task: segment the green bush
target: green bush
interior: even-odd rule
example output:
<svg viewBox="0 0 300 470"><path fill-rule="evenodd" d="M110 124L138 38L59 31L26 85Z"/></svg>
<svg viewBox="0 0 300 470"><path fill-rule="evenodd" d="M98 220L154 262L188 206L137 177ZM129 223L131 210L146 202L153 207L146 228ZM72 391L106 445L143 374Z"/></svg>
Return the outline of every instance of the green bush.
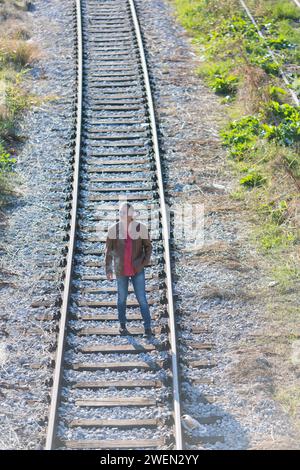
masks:
<svg viewBox="0 0 300 470"><path fill-rule="evenodd" d="M216 74L207 81L215 93L223 95L232 95L236 93L238 84L238 77L233 75L228 75Z"/></svg>
<svg viewBox="0 0 300 470"><path fill-rule="evenodd" d="M277 76L279 72L279 63L281 59L277 58L278 63L274 61L274 59L267 46L267 42L260 38L257 37L257 36L252 39L246 41L244 46L246 52L249 56L249 62L260 67L268 74Z"/></svg>
<svg viewBox="0 0 300 470"><path fill-rule="evenodd" d="M270 96L272 99L277 101L281 99L285 96L287 95L287 91L277 86L272 85L270 86L269 87L269 92Z"/></svg>
<svg viewBox="0 0 300 470"><path fill-rule="evenodd" d="M6 172L10 171L12 170L13 162L14 164L16 160L13 158L11 156L5 149L3 144L1 142L0 145L0 174Z"/></svg>
<svg viewBox="0 0 300 470"><path fill-rule="evenodd" d="M262 186L266 181L266 177L262 176L257 170L251 169L248 174L240 179L240 184L248 188L253 188L258 186Z"/></svg>
<svg viewBox="0 0 300 470"><path fill-rule="evenodd" d="M286 104L281 104L275 101L270 101L264 109L265 115L276 123L278 122L278 118L280 119L284 119L290 122L296 122L300 117L300 107L295 106L285 103Z"/></svg>
<svg viewBox="0 0 300 470"><path fill-rule="evenodd" d="M269 52L265 52L267 53L263 56L259 56L254 53L252 53L251 60L252 63L261 67L264 71L270 75L276 76L279 74L280 64L275 62Z"/></svg>
<svg viewBox="0 0 300 470"><path fill-rule="evenodd" d="M224 38L240 36L249 39L256 38L257 34L256 30L253 24L246 19L241 15L234 15L230 17L225 19L224 19L216 25L215 29L208 31L207 38L213 41L218 38Z"/></svg>
<svg viewBox="0 0 300 470"><path fill-rule="evenodd" d="M289 42L286 38L281 35L279 37L275 38L269 38L267 39L267 43L270 47L275 49L276 50L287 49L294 48L295 46L295 45Z"/></svg>
<svg viewBox="0 0 300 470"><path fill-rule="evenodd" d="M228 147L231 156L239 160L245 159L246 154L255 149L255 146L259 138L264 138L267 140L287 146L292 146L300 142L300 114L299 107L295 107L288 104L281 104L275 101L271 101L265 105L264 109L259 117L253 116L247 116L231 122L228 127L221 132L221 136L223 144ZM290 164L295 166L295 162Z"/></svg>
<svg viewBox="0 0 300 470"><path fill-rule="evenodd" d="M270 101L264 108L263 116L268 123L263 123L263 133L266 138L270 140L274 140L284 145L291 146L300 141L300 107L292 106L288 104L281 104L275 101Z"/></svg>
<svg viewBox="0 0 300 470"><path fill-rule="evenodd" d="M223 144L229 148L231 156L238 159L243 159L246 151L253 148L258 138L261 134L261 125L259 119L253 116L247 116L240 119L241 120L232 121L229 125L225 130L221 131L221 136Z"/></svg>
<svg viewBox="0 0 300 470"><path fill-rule="evenodd" d="M274 140L278 142L287 146L291 146L300 141L300 123L296 123L292 124L283 122L277 126L271 125L263 125L265 136L268 140Z"/></svg>

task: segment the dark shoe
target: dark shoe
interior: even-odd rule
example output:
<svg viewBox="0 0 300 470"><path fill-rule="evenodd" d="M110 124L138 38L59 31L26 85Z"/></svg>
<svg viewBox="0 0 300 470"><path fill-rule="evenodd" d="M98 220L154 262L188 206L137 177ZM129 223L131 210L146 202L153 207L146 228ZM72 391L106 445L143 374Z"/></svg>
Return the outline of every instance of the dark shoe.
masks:
<svg viewBox="0 0 300 470"><path fill-rule="evenodd" d="M129 335L130 334L126 327L126 326L121 325L119 331L121 336L125 335Z"/></svg>
<svg viewBox="0 0 300 470"><path fill-rule="evenodd" d="M151 328L145 328L145 333L144 331L143 337L150 337L152 336L152 332Z"/></svg>

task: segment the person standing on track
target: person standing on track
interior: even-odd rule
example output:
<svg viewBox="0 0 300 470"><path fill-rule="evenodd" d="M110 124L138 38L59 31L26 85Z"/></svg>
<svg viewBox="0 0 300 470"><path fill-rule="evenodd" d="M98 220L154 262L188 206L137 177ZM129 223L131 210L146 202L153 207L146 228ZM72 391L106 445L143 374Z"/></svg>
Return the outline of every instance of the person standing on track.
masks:
<svg viewBox="0 0 300 470"><path fill-rule="evenodd" d="M144 324L145 331L144 336L151 336L151 320L150 313L145 291L145 274L144 269L149 263L152 250L152 246L147 227L134 219L134 209L132 205L128 203L124 203L121 207L119 213L119 221L109 228L106 242L105 259L106 273L107 279L111 281L113 278L113 263L117 281L118 300L117 298L118 317L120 324L120 334L125 335L129 334L126 325L126 305L128 293L128 288L129 278L131 279L136 297L139 304Z"/></svg>

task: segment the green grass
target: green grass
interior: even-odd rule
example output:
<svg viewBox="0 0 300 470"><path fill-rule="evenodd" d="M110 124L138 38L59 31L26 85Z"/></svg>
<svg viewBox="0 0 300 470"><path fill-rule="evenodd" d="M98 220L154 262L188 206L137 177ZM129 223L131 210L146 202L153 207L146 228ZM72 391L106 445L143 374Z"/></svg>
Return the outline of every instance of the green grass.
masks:
<svg viewBox="0 0 300 470"><path fill-rule="evenodd" d="M15 159L12 159L10 155L5 149L4 145L0 141L0 173L11 171L13 163L15 163Z"/></svg>
<svg viewBox="0 0 300 470"><path fill-rule="evenodd" d="M300 269L299 265L294 259L286 260L286 259L279 263L272 269L272 273L275 281L278 282L280 289L283 291L289 290L292 285L299 285L300 281Z"/></svg>
<svg viewBox="0 0 300 470"><path fill-rule="evenodd" d="M292 0L265 0L261 1L253 0L247 0L247 4L253 13L254 13L256 18L267 18L275 20L300 20L300 13L299 9Z"/></svg>
<svg viewBox="0 0 300 470"><path fill-rule="evenodd" d="M275 223L270 222L263 225L259 234L259 240L261 245L264 250L268 251L272 250L274 252L277 248L281 249L290 247L295 241L295 235L288 230L285 229L285 227L282 227Z"/></svg>
<svg viewBox="0 0 300 470"><path fill-rule="evenodd" d="M298 25L300 18L299 9L288 0L287 2L276 1L258 1L250 2L251 10L254 14L260 27L266 36L266 41L262 40L257 34L255 27L248 18L237 0L221 0L217 2L213 0L173 0L180 21L193 38L194 42L206 60L200 73L207 79L207 83L214 91L226 94L235 94L237 89L236 85L243 80L244 65L250 65L260 68L268 74L270 84L276 86L278 82L277 78L279 71L278 66L288 62L297 64L299 58L300 32ZM269 55L268 46L276 53L276 61Z"/></svg>
<svg viewBox="0 0 300 470"><path fill-rule="evenodd" d="M297 64L300 50L300 11L291 1L267 0L248 0L248 4L267 40L260 39L254 27L237 0L224 1L202 0L173 0L180 21L192 37L196 48L203 60L196 72L221 99L226 104L228 112L228 123L220 132L223 145L228 149L228 154L240 185L230 197L246 202L256 216L259 227L257 238L259 245L267 252L282 250L299 244L299 221L296 201L300 193L294 194L289 201L290 182L288 175L300 186L300 108L294 105L288 92L278 74L278 65ZM300 80L294 69L293 87L300 90ZM267 45L273 50L276 56L277 62L270 56ZM287 223L283 224L281 219L286 211L288 214ZM267 215L260 210L263 205L271 210ZM279 205L272 206L274 200L279 201Z"/></svg>
<svg viewBox="0 0 300 470"><path fill-rule="evenodd" d="M245 159L246 155L253 150L256 142L261 134L262 136L262 130L260 121L257 117L253 116L246 116L237 120L231 121L227 127L221 131L221 135L222 141L225 146L229 148L229 152L230 156L238 160Z"/></svg>
<svg viewBox="0 0 300 470"><path fill-rule="evenodd" d="M280 3L276 2L276 4L272 12L270 12L274 18L279 20L284 19L298 20L300 19L300 15L299 8L290 0L286 0L288 1L281 1Z"/></svg>

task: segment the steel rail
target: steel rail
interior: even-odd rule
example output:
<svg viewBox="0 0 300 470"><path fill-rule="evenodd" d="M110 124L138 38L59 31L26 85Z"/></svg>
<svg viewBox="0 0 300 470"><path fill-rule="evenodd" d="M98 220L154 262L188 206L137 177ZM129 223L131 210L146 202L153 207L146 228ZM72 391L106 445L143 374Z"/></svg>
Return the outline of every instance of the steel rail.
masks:
<svg viewBox="0 0 300 470"><path fill-rule="evenodd" d="M176 322L174 308L171 268L170 248L169 243L169 227L164 193L159 145L157 131L153 100L149 78L148 69L143 44L140 27L135 6L134 0L128 0L130 5L132 17L135 29L140 55L147 98L153 145L157 171L158 185L158 190L160 197L160 208L162 223L163 242L165 251L165 265L167 285L168 310L171 341L173 384L174 413L175 433L176 450L182 450L182 438L179 380L177 344L176 339Z"/></svg>
<svg viewBox="0 0 300 470"><path fill-rule="evenodd" d="M289 88L291 84L290 83L287 76L280 66L277 60L275 55L270 47L267 44L267 48L272 58L277 65L278 65L280 74L287 87L288 90L293 100L298 107L299 105L299 100L297 94L290 88ZM266 38L265 37L259 28L258 24L257 23L244 0L239 0L240 3L249 18L256 29L258 33L258 34L263 41L266 42Z"/></svg>
<svg viewBox="0 0 300 470"><path fill-rule="evenodd" d="M51 399L45 450L49 450L53 448L55 443L57 416L62 375L67 322L67 317L69 302L72 277L73 258L76 238L76 231L77 213L79 189L79 173L80 161L81 139L82 117L83 60L82 26L81 17L81 0L76 0L77 41L77 102L76 125L76 133L73 180L72 203L69 239L63 297L62 302L56 358Z"/></svg>

